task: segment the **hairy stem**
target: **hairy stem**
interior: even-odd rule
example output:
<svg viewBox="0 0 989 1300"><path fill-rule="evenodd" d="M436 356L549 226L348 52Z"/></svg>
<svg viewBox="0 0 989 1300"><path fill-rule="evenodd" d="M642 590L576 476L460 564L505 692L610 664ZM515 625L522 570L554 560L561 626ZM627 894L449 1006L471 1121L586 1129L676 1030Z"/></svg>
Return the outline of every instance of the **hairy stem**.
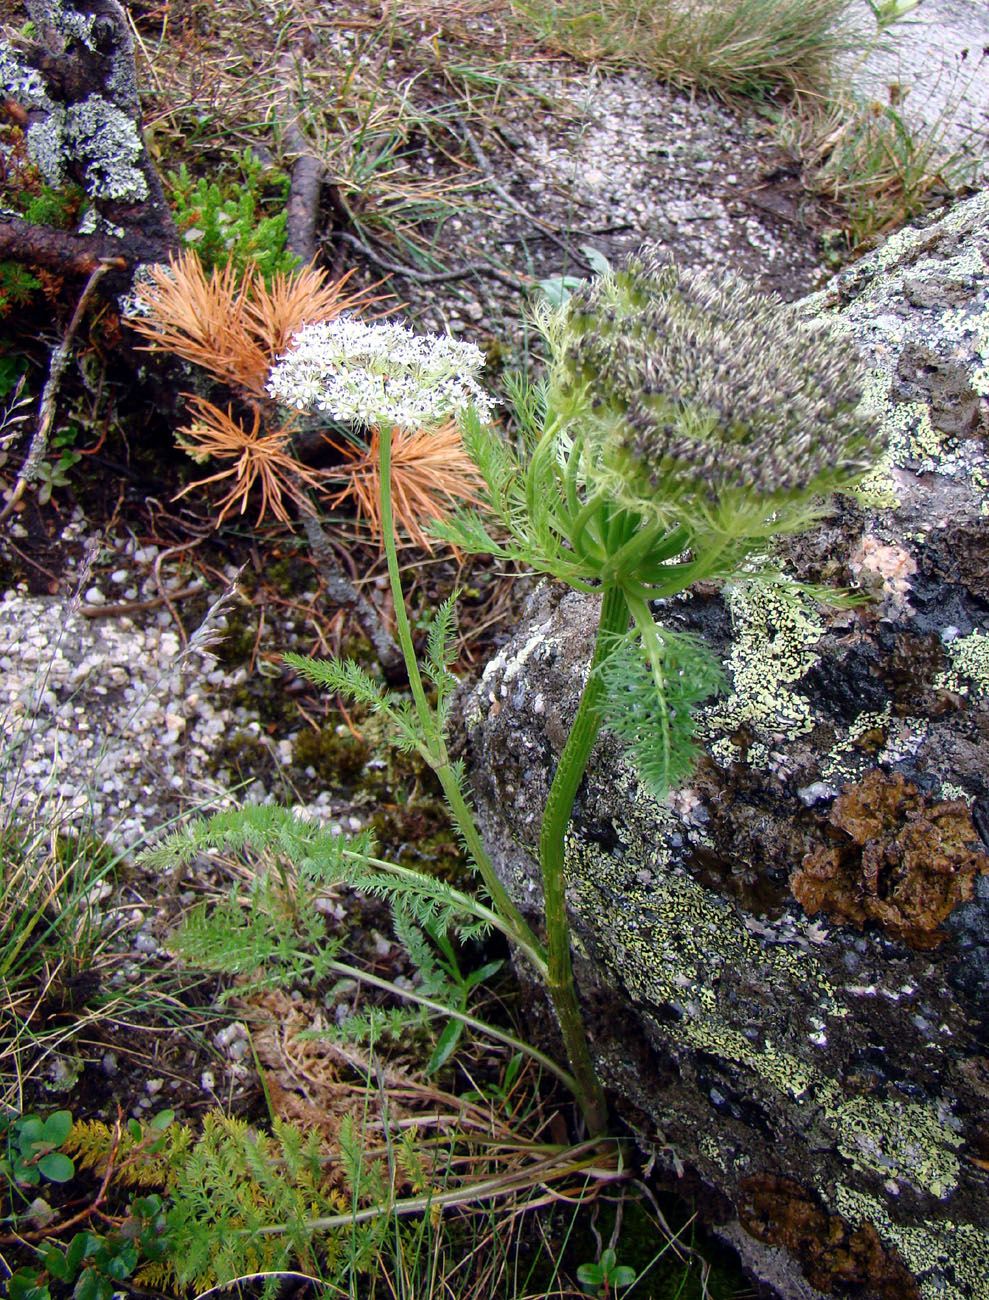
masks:
<svg viewBox="0 0 989 1300"><path fill-rule="evenodd" d="M379 437L379 471L382 537L386 556L396 621L396 631L405 662L417 714L426 739L427 759L439 780L449 806L471 857L498 912L504 920L510 936L533 962L541 978L545 978L547 966L543 948L499 880L479 834L475 821L459 786L438 721L429 704L417 660L403 594L395 539L391 492L391 429L386 427L381 429Z"/></svg>
<svg viewBox="0 0 989 1300"><path fill-rule="evenodd" d="M586 1034L576 997L570 953L570 934L565 898L564 841L578 787L585 771L600 725L598 707L603 688L598 670L616 638L628 630L629 610L623 593L619 586L605 589L590 674L582 695L574 722L560 757L547 801L540 833L540 863L542 868L547 939L548 987L559 1021L570 1064L579 1086L578 1097L592 1136L603 1133L607 1123L606 1102L590 1056Z"/></svg>

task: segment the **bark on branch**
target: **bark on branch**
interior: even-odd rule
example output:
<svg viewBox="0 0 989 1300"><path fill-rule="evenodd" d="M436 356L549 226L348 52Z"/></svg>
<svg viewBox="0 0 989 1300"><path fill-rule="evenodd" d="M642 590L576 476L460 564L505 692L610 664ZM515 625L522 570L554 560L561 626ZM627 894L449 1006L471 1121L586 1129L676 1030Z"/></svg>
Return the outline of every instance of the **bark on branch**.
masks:
<svg viewBox="0 0 989 1300"><path fill-rule="evenodd" d="M0 256L67 273L90 274L97 265L109 261L130 269L140 261L162 261L177 247L177 235L160 180L143 139L132 39L125 12L118 0L24 0L36 33L31 41L14 35L0 40L0 97L8 117L24 129L29 157L49 185L56 189L69 180L81 186L90 200L89 231L76 234L34 224L9 212L0 213Z"/></svg>

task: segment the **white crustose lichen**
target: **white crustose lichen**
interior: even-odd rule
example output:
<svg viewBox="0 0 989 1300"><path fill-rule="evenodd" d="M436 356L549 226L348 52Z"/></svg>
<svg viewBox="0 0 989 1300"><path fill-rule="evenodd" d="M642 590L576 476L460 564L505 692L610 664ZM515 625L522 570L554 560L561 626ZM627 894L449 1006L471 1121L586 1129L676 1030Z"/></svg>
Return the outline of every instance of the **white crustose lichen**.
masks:
<svg viewBox="0 0 989 1300"><path fill-rule="evenodd" d="M337 421L368 427L395 426L411 430L437 425L473 406L482 422L490 419L491 401L476 379L484 360L478 347L443 336L414 334L407 326L394 322L368 324L351 316L307 325L294 336L290 350L271 370L267 388L278 401L299 410L321 410Z"/></svg>

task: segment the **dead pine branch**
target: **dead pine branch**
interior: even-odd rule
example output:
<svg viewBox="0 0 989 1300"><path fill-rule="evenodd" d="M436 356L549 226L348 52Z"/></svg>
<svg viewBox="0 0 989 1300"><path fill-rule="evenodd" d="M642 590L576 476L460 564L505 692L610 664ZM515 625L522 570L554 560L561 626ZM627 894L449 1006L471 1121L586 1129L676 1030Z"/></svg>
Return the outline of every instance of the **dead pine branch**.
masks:
<svg viewBox="0 0 989 1300"><path fill-rule="evenodd" d="M177 247L177 233L158 173L145 145L131 34L126 12L118 0L25 0L32 35L11 34L0 37L0 103L6 116L24 131L31 143L31 158L48 184L57 189L70 180L84 189L96 220L88 232L73 232L33 223L13 213L0 213L0 256L66 274L89 274L97 265L116 260L115 270L126 271L142 261L162 261Z"/></svg>
<svg viewBox="0 0 989 1300"><path fill-rule="evenodd" d="M316 227L320 194L325 176L325 167L311 147L299 124L298 112L291 84L303 75L301 57L287 53L279 61L278 70L282 85L275 104L276 118L287 150L296 156L291 171L289 195L286 207L286 241L288 249L304 264L312 263L316 254Z"/></svg>
<svg viewBox="0 0 989 1300"><path fill-rule="evenodd" d="M380 613L371 602L350 580L343 571L332 544L314 513L305 512L300 514L312 558L330 600L340 607L354 613L364 633L372 644L381 667L388 681L400 679L404 671L404 664L400 649L385 627Z"/></svg>

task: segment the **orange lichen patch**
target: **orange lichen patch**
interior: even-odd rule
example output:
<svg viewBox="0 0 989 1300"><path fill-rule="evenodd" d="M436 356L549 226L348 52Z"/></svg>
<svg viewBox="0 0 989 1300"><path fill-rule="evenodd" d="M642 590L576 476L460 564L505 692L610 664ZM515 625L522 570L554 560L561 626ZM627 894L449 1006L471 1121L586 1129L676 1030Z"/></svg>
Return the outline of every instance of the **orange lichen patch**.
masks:
<svg viewBox="0 0 989 1300"><path fill-rule="evenodd" d="M738 1186L738 1213L743 1229L763 1244L785 1247L797 1258L808 1283L827 1294L859 1294L859 1288L868 1288L868 1295L880 1300L920 1300L917 1283L892 1250L885 1249L874 1226L866 1220L854 1229L843 1217L829 1212L808 1190L792 1180L767 1172L744 1178Z"/></svg>
<svg viewBox="0 0 989 1300"><path fill-rule="evenodd" d="M861 782L845 786L830 812L831 842L809 852L789 882L793 894L810 915L823 911L836 921L863 927L870 922L878 923L887 934L918 949L934 948L946 937L939 927L955 906L972 898L976 876L989 873L989 856L981 849L968 807L963 800L931 803L900 774L887 775L879 770L869 773Z"/></svg>

